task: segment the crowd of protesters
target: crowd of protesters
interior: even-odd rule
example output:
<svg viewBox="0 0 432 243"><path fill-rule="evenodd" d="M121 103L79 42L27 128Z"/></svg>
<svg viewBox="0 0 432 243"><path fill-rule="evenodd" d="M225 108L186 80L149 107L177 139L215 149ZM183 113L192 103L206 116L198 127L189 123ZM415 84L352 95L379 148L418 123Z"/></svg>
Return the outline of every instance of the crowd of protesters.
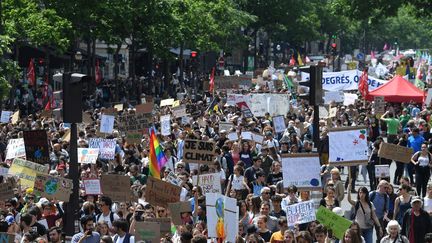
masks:
<svg viewBox="0 0 432 243"><path fill-rule="evenodd" d="M318 204L352 220L352 224L341 239L336 239L332 232L317 221L288 228L285 206L313 199L313 192L299 191L294 185L284 189L281 156L293 153L311 153L313 149L313 109L305 100L293 99L290 111L285 117L287 129L281 133L275 132L270 114L261 117L245 118L239 108L226 104L226 93L221 91L211 97L209 93L195 96L187 95L180 102L186 106L191 118L188 122L173 117L171 121L171 134L167 136L157 135L168 162L161 171L161 178L173 171L182 182L181 200L197 203L192 217L163 237L160 242L208 242L205 197L200 187L192 184L192 175L211 173L219 173L224 195L237 199L239 210L239 230L236 242L287 242L308 243L317 242L372 243L374 231L378 242L409 242L413 243L432 242L432 185L429 181L432 165L431 108L412 103L387 104L386 113L380 117L375 114L371 103L360 101L347 106L337 105L337 113L334 118L319 120L320 143L317 150L320 156L322 188ZM107 172L130 176L131 188L136 194L138 201L114 201L106 196L86 195L80 188L80 229L72 238L72 242L135 242L135 223L148 218L170 217L168 208L150 205L146 200L145 191L149 168L149 136L145 133L140 144L128 144L116 124L114 132L106 137L116 140L116 155L114 160L98 160L95 165L80 164L80 180L87 178L98 178ZM0 202L1 216L0 231L15 235L15 242L63 242L63 202L38 197L31 188L15 188L15 197ZM42 106L29 105L34 100L26 100L28 106L20 106L22 113L18 123L0 124L0 156L6 169L12 161L5 161L6 147L9 139L20 138L23 131L43 129L47 131L50 144L50 175L63 177L69 173L70 142L63 139L68 127L59 119L43 117L39 111ZM370 160L365 166L335 167L328 162L329 145L328 128L367 125ZM196 166L183 162L184 141L189 138L215 142L217 146L213 164ZM79 147L88 147L90 138L97 138L101 115L107 109L102 102L89 104L86 113L90 114L93 122L79 127L78 142ZM383 141L413 148L414 153L410 164L378 157L378 148ZM228 132L254 131L265 136L262 144L240 138L236 142L227 138ZM391 179L376 178L374 166L395 163L397 168ZM156 101L153 110L155 130L160 131L159 116L172 113L171 107L159 107ZM126 100L123 111L118 111L117 115L136 112ZM342 201L347 198L352 207L351 212L342 212ZM219 122L230 122L232 126L228 131L219 129ZM350 180L342 180L341 173L351 173ZM28 97L28 92L21 87L19 97ZM360 181L369 186L355 186ZM39 223L46 218L47 226ZM353 199L351 193L358 194ZM278 90L281 94L287 90Z"/></svg>

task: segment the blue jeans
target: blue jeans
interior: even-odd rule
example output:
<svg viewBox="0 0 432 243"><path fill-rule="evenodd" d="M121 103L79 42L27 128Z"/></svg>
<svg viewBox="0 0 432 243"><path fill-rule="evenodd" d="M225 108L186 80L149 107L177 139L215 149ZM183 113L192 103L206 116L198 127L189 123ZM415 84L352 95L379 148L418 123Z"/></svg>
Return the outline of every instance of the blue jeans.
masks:
<svg viewBox="0 0 432 243"><path fill-rule="evenodd" d="M373 227L371 228L365 229L361 229L362 234L361 234L363 237L365 241L365 243L373 243Z"/></svg>

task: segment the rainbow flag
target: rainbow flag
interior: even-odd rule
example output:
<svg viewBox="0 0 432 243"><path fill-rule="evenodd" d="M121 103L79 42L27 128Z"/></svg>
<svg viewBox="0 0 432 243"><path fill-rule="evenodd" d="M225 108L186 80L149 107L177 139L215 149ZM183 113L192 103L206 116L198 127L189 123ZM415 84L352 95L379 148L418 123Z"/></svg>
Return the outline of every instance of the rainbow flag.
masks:
<svg viewBox="0 0 432 243"><path fill-rule="evenodd" d="M160 179L160 169L166 164L167 160L163 152L162 147L161 147L155 134L155 129L151 129L150 144L149 143L150 148L149 159L149 175L155 178Z"/></svg>

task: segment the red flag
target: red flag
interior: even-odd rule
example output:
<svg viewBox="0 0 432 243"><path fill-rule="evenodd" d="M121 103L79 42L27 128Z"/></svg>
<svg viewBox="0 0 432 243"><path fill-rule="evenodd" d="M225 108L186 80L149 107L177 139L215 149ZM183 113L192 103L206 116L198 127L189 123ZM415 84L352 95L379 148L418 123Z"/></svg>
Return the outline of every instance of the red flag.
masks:
<svg viewBox="0 0 432 243"><path fill-rule="evenodd" d="M36 84L36 78L34 64L33 59L30 59L30 61L27 72L27 79L29 83L30 86L35 86Z"/></svg>
<svg viewBox="0 0 432 243"><path fill-rule="evenodd" d="M210 78L209 87L209 92L213 92L215 79L215 67L213 67L212 70Z"/></svg>
<svg viewBox="0 0 432 243"><path fill-rule="evenodd" d="M368 94L369 90L368 89L368 70L369 69L365 68L360 78L359 84L358 85L358 89L361 94L363 97L364 99Z"/></svg>
<svg viewBox="0 0 432 243"><path fill-rule="evenodd" d="M289 65L290 66L295 66L296 62L293 54L290 60Z"/></svg>
<svg viewBox="0 0 432 243"><path fill-rule="evenodd" d="M386 42L383 48L384 51L389 50L389 47L387 43Z"/></svg>
<svg viewBox="0 0 432 243"><path fill-rule="evenodd" d="M48 111L49 110L51 110L52 102L52 100L48 100L48 101L44 109Z"/></svg>
<svg viewBox="0 0 432 243"><path fill-rule="evenodd" d="M97 85L101 82L102 78L99 65L99 60L96 60L95 71L95 81Z"/></svg>

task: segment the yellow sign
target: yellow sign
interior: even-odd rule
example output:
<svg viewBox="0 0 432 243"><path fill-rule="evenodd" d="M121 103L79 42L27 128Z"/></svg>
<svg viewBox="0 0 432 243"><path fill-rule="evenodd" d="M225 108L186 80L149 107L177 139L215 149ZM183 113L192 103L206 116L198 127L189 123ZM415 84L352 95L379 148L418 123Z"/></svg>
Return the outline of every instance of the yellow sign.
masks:
<svg viewBox="0 0 432 243"><path fill-rule="evenodd" d="M48 172L48 166L46 166L35 163L25 160L19 158L15 158L10 168L9 169L8 174L16 176L20 179L20 183L22 187L26 188L33 188L37 173L38 174L44 173L47 174Z"/></svg>

